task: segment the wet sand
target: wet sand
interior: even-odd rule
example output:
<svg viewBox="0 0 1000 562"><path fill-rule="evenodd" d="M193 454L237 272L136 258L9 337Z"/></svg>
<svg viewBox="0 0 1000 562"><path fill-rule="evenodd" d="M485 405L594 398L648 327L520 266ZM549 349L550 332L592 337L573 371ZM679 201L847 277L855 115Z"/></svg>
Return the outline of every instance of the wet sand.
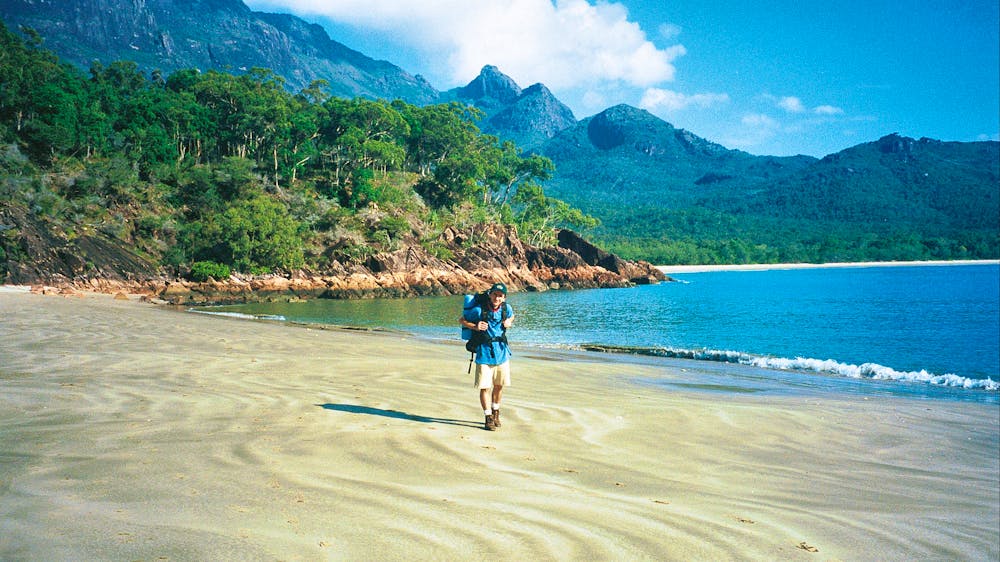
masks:
<svg viewBox="0 0 1000 562"><path fill-rule="evenodd" d="M502 429L486 432L461 344L428 343L405 334L310 328L193 314L103 295L63 298L0 289L0 559L7 560L374 560L839 560L996 560L1000 555L1000 406L983 404L834 395L688 391L633 383L638 378L697 382L698 371L682 361L628 362L606 354L560 354L514 347L513 384L504 394Z"/></svg>

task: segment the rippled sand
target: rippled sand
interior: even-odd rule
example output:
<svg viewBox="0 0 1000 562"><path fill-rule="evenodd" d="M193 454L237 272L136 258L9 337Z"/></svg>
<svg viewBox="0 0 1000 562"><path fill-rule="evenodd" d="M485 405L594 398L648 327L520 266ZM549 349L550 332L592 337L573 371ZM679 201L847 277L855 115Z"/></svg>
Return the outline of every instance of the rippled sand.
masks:
<svg viewBox="0 0 1000 562"><path fill-rule="evenodd" d="M1000 514L999 422L997 405L740 392L683 392L630 384L632 377L698 379L690 364L675 362L625 363L604 355L551 355L515 348L514 385L505 393L502 430L486 433L461 346L424 343L406 335L314 329L185 313L103 296L59 297L0 291L0 559L7 560L271 560L662 560L788 559L819 560L998 559Z"/></svg>

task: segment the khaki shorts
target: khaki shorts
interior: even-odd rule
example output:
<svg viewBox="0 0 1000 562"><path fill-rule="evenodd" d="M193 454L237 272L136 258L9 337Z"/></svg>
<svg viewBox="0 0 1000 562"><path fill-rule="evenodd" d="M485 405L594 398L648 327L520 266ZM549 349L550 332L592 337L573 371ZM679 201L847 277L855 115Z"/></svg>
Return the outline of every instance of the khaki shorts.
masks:
<svg viewBox="0 0 1000 562"><path fill-rule="evenodd" d="M510 386L511 382L509 361L499 365L492 365L476 364L474 386L479 389L488 389L494 386Z"/></svg>

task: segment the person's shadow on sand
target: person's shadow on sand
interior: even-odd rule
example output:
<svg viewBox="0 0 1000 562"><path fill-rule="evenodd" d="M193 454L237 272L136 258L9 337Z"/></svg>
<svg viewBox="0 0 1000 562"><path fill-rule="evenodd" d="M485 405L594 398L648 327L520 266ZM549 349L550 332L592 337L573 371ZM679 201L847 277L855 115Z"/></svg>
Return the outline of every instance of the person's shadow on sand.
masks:
<svg viewBox="0 0 1000 562"><path fill-rule="evenodd" d="M316 404L323 409L357 414L372 415L414 421L422 423L434 423L479 428L482 424L469 421L443 418L428 417L410 414L393 410L388 410L356 405L344 404L337 404L325 403L327 404Z"/></svg>

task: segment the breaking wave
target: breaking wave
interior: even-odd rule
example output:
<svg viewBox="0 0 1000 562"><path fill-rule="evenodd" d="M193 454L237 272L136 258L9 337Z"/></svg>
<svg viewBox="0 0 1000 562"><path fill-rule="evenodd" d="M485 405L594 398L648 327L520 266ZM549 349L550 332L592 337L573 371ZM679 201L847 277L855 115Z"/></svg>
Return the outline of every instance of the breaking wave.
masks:
<svg viewBox="0 0 1000 562"><path fill-rule="evenodd" d="M252 320L264 320L279 321L284 322L288 320L285 317L280 315L273 315L251 314L235 312L209 310L194 308L189 308L188 310L195 313L202 314Z"/></svg>
<svg viewBox="0 0 1000 562"><path fill-rule="evenodd" d="M954 374L938 374L930 373L925 370L915 371L900 371L874 363L864 363L860 365L845 363L830 359L824 360L798 357L793 359L777 357L768 357L733 351L704 349L654 348L589 344L580 345L583 350L616 353L626 353L653 356L739 364L777 370L788 371L811 372L860 379L909 382L976 390L1000 391L1000 383L990 378L980 379L961 376Z"/></svg>

